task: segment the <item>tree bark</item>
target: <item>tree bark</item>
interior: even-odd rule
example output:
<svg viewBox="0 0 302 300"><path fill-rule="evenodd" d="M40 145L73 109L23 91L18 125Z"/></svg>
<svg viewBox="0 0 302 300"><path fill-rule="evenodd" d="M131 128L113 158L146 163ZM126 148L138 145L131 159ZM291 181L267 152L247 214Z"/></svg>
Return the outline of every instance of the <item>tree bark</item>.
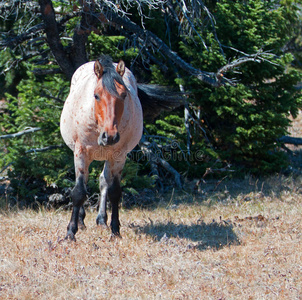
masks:
<svg viewBox="0 0 302 300"><path fill-rule="evenodd" d="M70 58L66 53L60 39L58 24L56 20L55 15L54 9L51 0L39 0L39 3L41 12L45 27L46 39L49 46L57 62L66 76L67 76L70 80L75 70L75 69Z"/></svg>
<svg viewBox="0 0 302 300"><path fill-rule="evenodd" d="M88 61L86 49L86 44L91 31L95 29L96 24L98 21L94 14L95 7L93 1L90 3L84 2L83 9L80 14L81 18L79 25L75 27L71 49L64 48L60 39L60 24L56 20L54 9L51 0L39 0L42 17L44 22L44 26L48 44L56 60L63 72L70 80L76 69Z"/></svg>

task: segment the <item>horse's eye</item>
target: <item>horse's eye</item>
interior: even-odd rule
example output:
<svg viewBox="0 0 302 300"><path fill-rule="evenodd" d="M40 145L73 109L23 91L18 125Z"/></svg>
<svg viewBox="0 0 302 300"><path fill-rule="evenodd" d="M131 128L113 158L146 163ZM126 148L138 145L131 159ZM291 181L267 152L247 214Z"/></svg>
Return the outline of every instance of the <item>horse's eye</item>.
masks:
<svg viewBox="0 0 302 300"><path fill-rule="evenodd" d="M101 100L100 99L99 95L95 94L94 96L97 101Z"/></svg>
<svg viewBox="0 0 302 300"><path fill-rule="evenodd" d="M120 95L121 99L125 100L124 99L126 98L127 94L127 92L125 92Z"/></svg>

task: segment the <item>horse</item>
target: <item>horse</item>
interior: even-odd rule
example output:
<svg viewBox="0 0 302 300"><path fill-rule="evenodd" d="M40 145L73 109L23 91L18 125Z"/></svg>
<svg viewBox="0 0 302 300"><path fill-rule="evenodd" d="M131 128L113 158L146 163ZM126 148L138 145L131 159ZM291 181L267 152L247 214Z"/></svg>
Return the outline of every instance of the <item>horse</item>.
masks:
<svg viewBox="0 0 302 300"><path fill-rule="evenodd" d="M64 104L60 121L61 134L66 144L74 153L74 163L76 180L75 185L71 192L73 207L71 217L67 229L66 239L76 241L75 236L79 227L84 229L85 211L83 205L87 195L86 186L89 174L88 167L93 160L105 161L104 166L99 178L100 193L99 198L99 209L96 220L97 225L107 226L107 215L106 208L107 199L111 202L112 211L110 227L112 236L120 236L119 207L119 201L122 193L120 185L121 176L127 155L140 141L143 131L143 112L142 103L145 108L145 115L152 115L156 109L160 112L161 102L164 109L173 106L173 100L169 101L169 97L155 86L148 87L144 84L139 89L133 73L125 65L124 61L120 60L119 63L113 63L111 57L103 55L98 60L86 63L78 68L72 76L69 94ZM159 98L158 103L154 100Z"/></svg>

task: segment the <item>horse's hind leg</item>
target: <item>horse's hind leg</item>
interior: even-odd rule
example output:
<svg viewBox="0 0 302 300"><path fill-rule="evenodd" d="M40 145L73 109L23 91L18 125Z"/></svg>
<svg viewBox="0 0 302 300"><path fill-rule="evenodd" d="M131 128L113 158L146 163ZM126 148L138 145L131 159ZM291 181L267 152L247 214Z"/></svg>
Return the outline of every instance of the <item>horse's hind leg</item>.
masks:
<svg viewBox="0 0 302 300"><path fill-rule="evenodd" d="M86 185L88 177L88 171L89 163L82 151L75 151L74 155L75 159L76 180L76 184L71 193L73 204L73 208L71 218L67 228L67 232L66 239L75 240L75 235L78 230L78 225L80 222L80 227L85 227L84 222L85 215L85 211L83 205L87 194L86 189Z"/></svg>

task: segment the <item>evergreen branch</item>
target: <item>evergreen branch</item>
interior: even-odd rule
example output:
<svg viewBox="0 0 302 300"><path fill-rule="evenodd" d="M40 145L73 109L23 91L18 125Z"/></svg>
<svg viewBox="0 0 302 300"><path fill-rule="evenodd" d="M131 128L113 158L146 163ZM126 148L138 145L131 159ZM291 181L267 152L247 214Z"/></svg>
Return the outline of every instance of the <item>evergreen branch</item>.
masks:
<svg viewBox="0 0 302 300"><path fill-rule="evenodd" d="M4 135L0 136L0 140L3 139L18 137L22 136L22 135L35 132L40 130L43 128L37 127L33 127L35 128L29 127L26 128L22 131L16 133Z"/></svg>
<svg viewBox="0 0 302 300"><path fill-rule="evenodd" d="M199 0L197 0L198 3L201 7L206 13L210 21L212 27L212 31L214 35L215 39L219 45L220 50L223 56L225 56L224 52L222 48L222 46L218 37L217 34L216 30L215 25L216 22L214 17L208 9L207 6L204 5L203 1Z"/></svg>
<svg viewBox="0 0 302 300"><path fill-rule="evenodd" d="M11 70L17 67L19 63L21 63L23 61L27 61L27 60L35 57L41 54L39 53L31 53L33 54L24 55L23 57L13 60L14 61L8 60L5 65L6 66L8 66L5 69L4 68L0 74L1 75L2 75Z"/></svg>
<svg viewBox="0 0 302 300"><path fill-rule="evenodd" d="M65 101L57 97L52 96L47 94L44 92L42 92L41 95L43 97L47 97L45 98L51 99L63 104Z"/></svg>

